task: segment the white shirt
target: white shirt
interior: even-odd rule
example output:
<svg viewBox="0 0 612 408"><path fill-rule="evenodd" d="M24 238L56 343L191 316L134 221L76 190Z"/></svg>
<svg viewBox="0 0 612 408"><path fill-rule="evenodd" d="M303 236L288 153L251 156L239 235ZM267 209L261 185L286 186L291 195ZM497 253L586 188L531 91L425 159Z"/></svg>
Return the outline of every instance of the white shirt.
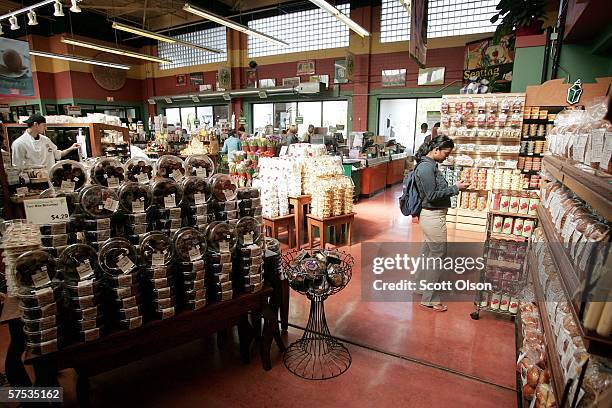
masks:
<svg viewBox="0 0 612 408"><path fill-rule="evenodd" d="M423 143L427 135L431 135L429 131L425 133L420 132L418 133L417 134L415 138L415 143L413 151L415 154Z"/></svg>
<svg viewBox="0 0 612 408"><path fill-rule="evenodd" d="M61 160L61 153L53 142L46 136L40 134L38 140L34 139L26 129L23 135L18 138L13 142L11 147L12 153L12 165L21 169L42 166L48 169L55 164L56 160Z"/></svg>

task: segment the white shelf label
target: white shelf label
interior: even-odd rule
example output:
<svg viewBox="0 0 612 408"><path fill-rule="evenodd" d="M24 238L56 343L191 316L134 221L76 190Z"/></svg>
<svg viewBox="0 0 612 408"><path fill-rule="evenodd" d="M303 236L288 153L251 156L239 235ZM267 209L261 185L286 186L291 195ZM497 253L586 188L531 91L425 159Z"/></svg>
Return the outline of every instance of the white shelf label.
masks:
<svg viewBox="0 0 612 408"><path fill-rule="evenodd" d="M200 205L205 203L205 195L202 193L195 193L194 196L195 203L196 205Z"/></svg>
<svg viewBox="0 0 612 408"><path fill-rule="evenodd" d="M196 167L195 170L196 176L201 177L207 178L207 171L205 167Z"/></svg>
<svg viewBox="0 0 612 408"><path fill-rule="evenodd" d="M89 260L85 260L84 262L78 265L76 269L80 279L82 280L87 278L91 276L94 272L90 263Z"/></svg>
<svg viewBox="0 0 612 408"><path fill-rule="evenodd" d="M164 253L162 252L155 251L152 255L152 265L155 266L160 266L164 265Z"/></svg>
<svg viewBox="0 0 612 408"><path fill-rule="evenodd" d="M132 212L135 213L143 213L145 210L144 206L144 202L140 200L136 200L132 202Z"/></svg>
<svg viewBox="0 0 612 408"><path fill-rule="evenodd" d="M118 188L120 184L118 179L115 177L110 177L107 179L108 187L111 188Z"/></svg>
<svg viewBox="0 0 612 408"><path fill-rule="evenodd" d="M44 286L50 283L50 279L48 274L45 269L45 271L40 271L37 273L32 275L32 279L34 287L36 288Z"/></svg>
<svg viewBox="0 0 612 408"><path fill-rule="evenodd" d="M127 273L132 270L135 265L134 264L129 257L128 257L121 255L118 260L117 262L117 266L123 273Z"/></svg>
<svg viewBox="0 0 612 408"><path fill-rule="evenodd" d="M64 192L74 192L75 188L75 182L74 182L67 180L63 180L61 183L60 190Z"/></svg>
<svg viewBox="0 0 612 408"><path fill-rule="evenodd" d="M167 196L164 197L164 204L165 208L171 208L176 207L176 199L174 194Z"/></svg>
<svg viewBox="0 0 612 408"><path fill-rule="evenodd" d="M139 173L135 175L136 179L139 183L145 183L145 184L149 182L149 178L147 173Z"/></svg>

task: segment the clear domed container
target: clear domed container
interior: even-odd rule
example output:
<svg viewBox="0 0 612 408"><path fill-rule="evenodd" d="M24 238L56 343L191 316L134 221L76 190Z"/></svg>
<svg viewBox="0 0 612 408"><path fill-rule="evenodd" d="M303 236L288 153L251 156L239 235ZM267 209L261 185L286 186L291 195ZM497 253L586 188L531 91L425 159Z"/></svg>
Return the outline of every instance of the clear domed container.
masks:
<svg viewBox="0 0 612 408"><path fill-rule="evenodd" d="M236 199L237 195L237 191L238 187L236 183L229 175L225 174L216 174L211 177L210 181L212 197L218 201L232 201Z"/></svg>
<svg viewBox="0 0 612 408"><path fill-rule="evenodd" d="M213 161L208 155L200 154L190 156L185 160L184 167L185 165L186 176L193 176L208 177L212 176L215 172L215 166Z"/></svg>
<svg viewBox="0 0 612 408"><path fill-rule="evenodd" d="M254 244L261 246L263 245L263 239L262 226L255 218L251 217L243 217L236 222L235 233L236 237L239 245L246 246Z"/></svg>
<svg viewBox="0 0 612 408"><path fill-rule="evenodd" d="M172 155L165 155L157 160L156 165L156 176L160 178L170 178L178 182L182 181L185 175L184 163L182 159L176 156Z"/></svg>
<svg viewBox="0 0 612 408"><path fill-rule="evenodd" d="M206 240L203 234L195 228L191 227L185 227L180 229L174 234L173 239L175 253L181 262L193 262L203 258L206 250Z"/></svg>
<svg viewBox="0 0 612 408"><path fill-rule="evenodd" d="M102 157L95 160L90 170L90 176L92 183L112 188L118 188L125 179L125 171L122 164L118 159L109 157Z"/></svg>
<svg viewBox="0 0 612 408"><path fill-rule="evenodd" d="M233 228L227 222L212 222L207 226L205 234L206 236L207 247L209 251L217 253L226 252L233 252L236 246L236 236Z"/></svg>
<svg viewBox="0 0 612 408"><path fill-rule="evenodd" d="M200 177L196 176L192 176L184 179L182 184L183 194L183 203L187 205L205 204L211 198L210 191L210 187L207 179Z"/></svg>
<svg viewBox="0 0 612 408"><path fill-rule="evenodd" d="M80 190L87 183L87 173L84 167L81 163L71 160L61 160L52 166L49 173L49 186L59 191L68 193Z"/></svg>
<svg viewBox="0 0 612 408"><path fill-rule="evenodd" d="M41 250L33 250L21 254L15 261L14 267L16 280L17 284L22 288L42 288L50 285L52 280L57 276L56 263L53 257L45 251Z"/></svg>
<svg viewBox="0 0 612 408"><path fill-rule="evenodd" d="M64 197L66 198L67 206L70 216L76 212L78 212L80 204L79 201L79 193L75 192L68 192L60 191L54 188L49 188L40 193L39 198L55 198Z"/></svg>
<svg viewBox="0 0 612 408"><path fill-rule="evenodd" d="M168 265L172 262L173 256L173 247L172 240L165 234L158 231L153 231L146 234L145 235L142 240L139 251L141 258L146 265L159 266Z"/></svg>
<svg viewBox="0 0 612 408"><path fill-rule="evenodd" d="M98 267L98 254L91 246L84 244L74 244L68 246L62 253L59 258L59 262L63 269L63 273L65 280L74 282L85 279L95 273L95 272Z"/></svg>
<svg viewBox="0 0 612 408"><path fill-rule="evenodd" d="M128 181L142 183L147 183L153 178L154 174L154 167L152 163L149 159L140 157L135 157L128 160L124 165L125 175Z"/></svg>
<svg viewBox="0 0 612 408"><path fill-rule="evenodd" d="M113 189L99 185L91 185L82 189L79 195L79 202L84 212L91 217L96 218L106 218L110 217L117 212L119 205L119 199L116 193Z"/></svg>
<svg viewBox="0 0 612 408"><path fill-rule="evenodd" d="M103 271L113 276L130 273L135 270L137 259L137 254L136 249L126 238L111 238L102 245L99 251L98 260L99 264Z"/></svg>
<svg viewBox="0 0 612 408"><path fill-rule="evenodd" d="M136 182L127 182L120 187L118 194L122 208L129 213L141 213L146 211L150 206L152 202L152 192L151 187L147 184L143 184Z"/></svg>
<svg viewBox="0 0 612 408"><path fill-rule="evenodd" d="M165 178L154 183L152 189L153 199L153 203L163 208L175 207L179 205L182 199L183 193L182 189L178 183L172 179Z"/></svg>

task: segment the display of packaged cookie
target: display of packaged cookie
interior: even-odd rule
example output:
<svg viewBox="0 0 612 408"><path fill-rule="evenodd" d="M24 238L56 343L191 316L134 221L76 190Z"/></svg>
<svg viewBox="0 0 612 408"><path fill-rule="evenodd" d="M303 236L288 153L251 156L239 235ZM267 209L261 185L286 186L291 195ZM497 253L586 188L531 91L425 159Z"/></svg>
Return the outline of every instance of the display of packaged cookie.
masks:
<svg viewBox="0 0 612 408"><path fill-rule="evenodd" d="M104 272L112 276L129 274L135 271L137 259L137 252L135 247L129 241L124 238L119 238L112 238L104 243L99 250L98 261L100 266Z"/></svg>
<svg viewBox="0 0 612 408"><path fill-rule="evenodd" d="M184 163L182 159L176 156L172 155L165 155L156 161L156 177L161 178L168 178L172 179L177 182L181 182L185 175Z"/></svg>
<svg viewBox="0 0 612 408"><path fill-rule="evenodd" d="M90 185L82 189L79 194L79 202L84 212L90 217L97 219L110 217L116 213L119 207L119 199L116 193L113 189L100 185Z"/></svg>
<svg viewBox="0 0 612 408"><path fill-rule="evenodd" d="M206 155L191 155L185 160L184 164L186 175L191 176L208 177L212 176L215 172L215 167L214 163L210 157Z"/></svg>
<svg viewBox="0 0 612 408"><path fill-rule="evenodd" d="M212 196L212 198L218 201L232 201L236 199L237 191L238 188L233 178L226 174L216 174L210 178L210 185Z"/></svg>
<svg viewBox="0 0 612 408"><path fill-rule="evenodd" d="M233 228L227 223L216 221L209 224L206 230L205 234L207 242L207 247L209 252L222 253L232 253L236 246L237 240Z"/></svg>
<svg viewBox="0 0 612 408"><path fill-rule="evenodd" d="M184 179L182 183L183 195L183 202L184 206L188 206L205 205L209 201L211 196L210 191L210 187L207 179L197 176L191 176Z"/></svg>
<svg viewBox="0 0 612 408"><path fill-rule="evenodd" d="M146 234L143 238L139 250L140 258L146 265L159 266L169 265L172 261L173 257L173 244L171 239L165 234L161 233L158 231L153 231Z"/></svg>
<svg viewBox="0 0 612 408"><path fill-rule="evenodd" d="M138 182L127 182L120 187L118 194L121 206L123 210L129 213L143 213L148 209L152 202L152 192L150 186L146 184L142 184Z"/></svg>
<svg viewBox="0 0 612 408"><path fill-rule="evenodd" d="M125 173L127 180L133 182L137 182L143 184L149 183L150 180L153 179L153 166L150 160L140 157L135 157L128 160L124 165Z"/></svg>
<svg viewBox="0 0 612 408"><path fill-rule="evenodd" d="M45 251L41 250L32 250L24 253L17 257L14 263L14 269L17 286L21 289L28 289L26 288L38 289L50 286L52 282L55 278L57 273L55 259Z"/></svg>
<svg viewBox="0 0 612 408"><path fill-rule="evenodd" d="M74 244L67 247L62 253L59 260L59 263L63 269L63 275L66 282L77 282L93 278L95 278L98 271L98 254L91 246L84 244Z"/></svg>
<svg viewBox="0 0 612 408"><path fill-rule="evenodd" d="M53 188L49 188L40 193L39 198L58 198L65 197L69 214L71 215L79 212L80 208L79 199L79 194L76 192L71 192L61 191L57 189Z"/></svg>
<svg viewBox="0 0 612 408"><path fill-rule="evenodd" d="M109 157L101 157L96 159L90 171L90 176L92 183L111 188L118 188L125 179L125 171L121 162L117 159Z"/></svg>
<svg viewBox="0 0 612 408"><path fill-rule="evenodd" d="M174 235L172 240L174 245L174 250L177 257L180 261L187 262L193 262L202 259L202 258L206 252L206 240L203 234L195 228L189 227L185 227L178 230Z"/></svg>
<svg viewBox="0 0 612 408"><path fill-rule="evenodd" d="M153 203L160 207L161 209L166 208L166 209L176 207L180 204L183 196L183 190L177 182L168 178L167 178L156 181L153 185L152 191L153 197Z"/></svg>
<svg viewBox="0 0 612 408"><path fill-rule="evenodd" d="M69 193L77 191L83 187L87 181L87 175L84 167L81 163L71 160L61 160L51 167L49 174L49 186L62 192Z"/></svg>

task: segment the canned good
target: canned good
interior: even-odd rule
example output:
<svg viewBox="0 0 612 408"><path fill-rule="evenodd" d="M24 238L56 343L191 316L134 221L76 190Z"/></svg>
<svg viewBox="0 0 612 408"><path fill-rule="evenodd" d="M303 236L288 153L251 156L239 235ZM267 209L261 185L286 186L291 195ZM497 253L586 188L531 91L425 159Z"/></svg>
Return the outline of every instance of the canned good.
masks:
<svg viewBox="0 0 612 408"><path fill-rule="evenodd" d="M520 218L517 218L514 220L513 235L517 236L521 236L524 225L524 219Z"/></svg>
<svg viewBox="0 0 612 408"><path fill-rule="evenodd" d="M524 222L522 236L528 238L530 237L533 231L534 227L534 220L525 220Z"/></svg>
<svg viewBox="0 0 612 408"><path fill-rule="evenodd" d="M503 217L499 216L495 216L493 220L493 229L492 229L494 233L500 233L502 232L503 224Z"/></svg>
<svg viewBox="0 0 612 408"><path fill-rule="evenodd" d="M494 293L491 295L490 304L490 308L494 310L498 310L500 307L501 298L501 294L499 293Z"/></svg>
<svg viewBox="0 0 612 408"><path fill-rule="evenodd" d="M503 222L502 231L503 234L509 235L512 233L513 223L513 219L510 217L506 217Z"/></svg>
<svg viewBox="0 0 612 408"><path fill-rule="evenodd" d="M500 305L499 309L503 311L508 311L509 307L510 298L509 294L503 294L500 301Z"/></svg>

